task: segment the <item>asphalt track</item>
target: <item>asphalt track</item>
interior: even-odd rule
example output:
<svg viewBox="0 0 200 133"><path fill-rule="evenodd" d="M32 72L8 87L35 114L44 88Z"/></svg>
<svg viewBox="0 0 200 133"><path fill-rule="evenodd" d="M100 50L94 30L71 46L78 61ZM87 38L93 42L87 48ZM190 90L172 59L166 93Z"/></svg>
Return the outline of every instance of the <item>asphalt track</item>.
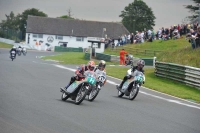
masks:
<svg viewBox="0 0 200 133"><path fill-rule="evenodd" d="M120 80L109 77L106 85L102 89L96 99L92 102L88 102L86 98L80 105L75 105L70 99L65 102L60 100L61 94L58 88L66 85L73 74L75 67L74 65L61 65L51 61L44 61L36 57L56 54L51 52L46 52L28 51L27 56L17 56L16 60L12 61L9 58L8 49L0 49L0 133L200 133L200 105L153 91L145 88L141 88L140 92L134 101L130 101L126 97L120 98L117 97L117 91L114 85L120 83Z"/></svg>

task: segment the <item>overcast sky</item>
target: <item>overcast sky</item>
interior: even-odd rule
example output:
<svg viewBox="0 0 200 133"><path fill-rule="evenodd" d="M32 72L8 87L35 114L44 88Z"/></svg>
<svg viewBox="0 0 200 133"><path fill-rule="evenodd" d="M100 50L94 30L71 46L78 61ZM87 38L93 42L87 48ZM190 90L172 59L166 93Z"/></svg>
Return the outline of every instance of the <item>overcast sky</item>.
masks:
<svg viewBox="0 0 200 133"><path fill-rule="evenodd" d="M6 19L5 14L9 14L12 10L15 14L20 13L29 8L36 8L42 11L48 15L48 17L56 17L64 15L67 15L67 11L71 8L72 14L74 18L82 19L87 20L104 21L109 22L114 21L121 21L120 15L122 10L124 10L125 6L129 6L127 5L135 0L0 0L0 21ZM156 17L156 24L155 29L157 29L161 27L168 27L171 25L177 24L181 23L184 18L190 14L187 9L185 9L183 5L188 5L193 4L192 0L142 0L150 7L151 7Z"/></svg>

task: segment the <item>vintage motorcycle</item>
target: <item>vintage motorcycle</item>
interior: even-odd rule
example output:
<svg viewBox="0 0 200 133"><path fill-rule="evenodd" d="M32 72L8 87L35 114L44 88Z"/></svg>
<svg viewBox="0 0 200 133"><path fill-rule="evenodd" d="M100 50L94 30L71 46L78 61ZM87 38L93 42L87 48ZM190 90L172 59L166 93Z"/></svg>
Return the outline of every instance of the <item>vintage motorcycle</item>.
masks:
<svg viewBox="0 0 200 133"><path fill-rule="evenodd" d="M132 65L133 63L133 55L127 54L125 60L125 64L128 65Z"/></svg>
<svg viewBox="0 0 200 133"><path fill-rule="evenodd" d="M96 84L96 76L94 72L86 71L83 77L82 76L80 81L76 81L71 84L67 89L67 90L64 88L60 88L62 93L61 99L64 101L68 99L69 97L76 102L74 103L78 105L85 99L85 98L88 93L89 89Z"/></svg>
<svg viewBox="0 0 200 133"><path fill-rule="evenodd" d="M97 81L95 86L91 86L91 88L89 90L87 96L88 94L88 99L89 101L93 101L97 96L99 92L100 91L102 86L104 85L106 78L106 73L104 71L100 71L98 68L95 72L97 76Z"/></svg>
<svg viewBox="0 0 200 133"><path fill-rule="evenodd" d="M11 56L10 57L12 60L12 62L15 58L15 51L11 51Z"/></svg>
<svg viewBox="0 0 200 133"><path fill-rule="evenodd" d="M25 57L27 53L27 52L26 48L22 48L22 52Z"/></svg>
<svg viewBox="0 0 200 133"><path fill-rule="evenodd" d="M17 51L18 56L21 56L22 50L22 48L18 48Z"/></svg>
<svg viewBox="0 0 200 133"><path fill-rule="evenodd" d="M126 96L129 96L130 101L131 100L135 99L138 94L140 86L144 83L145 79L145 77L143 73L137 70L135 70L133 74L133 78L132 76L131 78L126 80L123 85L121 89L120 89L118 85L116 87L118 91L118 97L122 97L125 93ZM130 68L127 72L128 75L131 75L132 71L131 73L131 69Z"/></svg>

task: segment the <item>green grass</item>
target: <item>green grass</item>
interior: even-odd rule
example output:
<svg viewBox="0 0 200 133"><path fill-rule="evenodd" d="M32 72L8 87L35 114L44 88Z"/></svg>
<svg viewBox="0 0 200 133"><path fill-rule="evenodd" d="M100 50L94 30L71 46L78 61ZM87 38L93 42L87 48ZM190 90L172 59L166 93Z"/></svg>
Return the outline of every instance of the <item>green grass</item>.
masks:
<svg viewBox="0 0 200 133"><path fill-rule="evenodd" d="M1 42L0 43L0 48L12 48L14 46L12 45Z"/></svg>
<svg viewBox="0 0 200 133"><path fill-rule="evenodd" d="M163 52L163 53L158 55L157 58L157 60L163 62L167 62L172 63L179 64L187 66L191 66L195 67L200 68L200 48L196 49L192 49L190 45L189 47L182 48L178 50L170 51ZM168 56L165 55L170 55Z"/></svg>
<svg viewBox="0 0 200 133"><path fill-rule="evenodd" d="M151 58L154 56L142 55L144 54L139 55L135 55L135 53L131 51L134 49L146 50L159 51L163 51L156 54L157 60L157 61L173 63L182 65L186 65L200 68L200 48L196 49L192 49L191 44L187 41L189 40L185 40L185 37L180 38L182 39L164 41L160 40L156 40L153 42L146 42L142 44L128 44L123 46L118 47L117 50L111 50L110 48L106 49L104 53L106 54L117 55L119 56L119 51L123 48L128 52L134 55L134 57L145 58Z"/></svg>
<svg viewBox="0 0 200 133"><path fill-rule="evenodd" d="M159 40L155 40L152 42L146 42L139 44L127 44L123 46L117 47L116 49L118 50L111 50L110 48L106 49L104 53L107 54L119 55L119 51L122 49L125 49L126 51L136 56L144 56L143 54L139 55L135 55L136 53L134 52L132 53L132 50L135 49L147 50L158 51L169 51L178 50L186 47L191 46L189 42L188 44L188 42L183 36L183 38L176 40L171 40L165 41ZM148 57L153 57L151 56L145 55Z"/></svg>
<svg viewBox="0 0 200 133"><path fill-rule="evenodd" d="M53 56L42 57L42 59L47 60L54 60L58 61L62 64L85 64L89 61L87 60L85 60L84 57L85 53L73 52L64 52L59 55ZM115 65L120 63L114 62L107 62L108 65ZM98 64L99 60L93 59L91 60L95 61L96 64Z"/></svg>

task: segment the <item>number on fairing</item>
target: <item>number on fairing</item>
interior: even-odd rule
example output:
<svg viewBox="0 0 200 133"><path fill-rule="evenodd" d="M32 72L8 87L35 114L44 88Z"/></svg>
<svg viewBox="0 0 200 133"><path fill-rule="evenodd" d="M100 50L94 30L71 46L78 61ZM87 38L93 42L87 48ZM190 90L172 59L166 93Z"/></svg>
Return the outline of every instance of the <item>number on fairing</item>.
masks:
<svg viewBox="0 0 200 133"><path fill-rule="evenodd" d="M98 77L99 81L102 81L103 82L105 78L102 76L100 76Z"/></svg>
<svg viewBox="0 0 200 133"><path fill-rule="evenodd" d="M88 82L91 84L95 84L95 82L96 82L94 78L88 78Z"/></svg>

